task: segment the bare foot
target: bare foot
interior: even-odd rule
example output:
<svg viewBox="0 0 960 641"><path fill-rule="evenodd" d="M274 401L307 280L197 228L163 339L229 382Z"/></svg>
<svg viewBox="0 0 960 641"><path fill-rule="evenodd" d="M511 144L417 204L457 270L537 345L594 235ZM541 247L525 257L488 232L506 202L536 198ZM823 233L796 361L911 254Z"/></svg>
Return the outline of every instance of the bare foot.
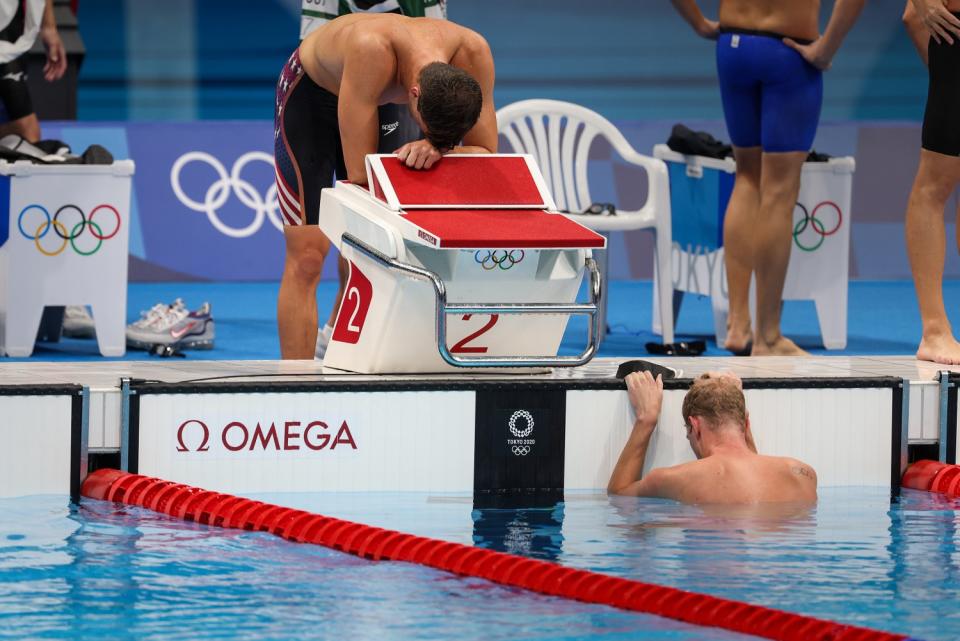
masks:
<svg viewBox="0 0 960 641"><path fill-rule="evenodd" d="M771 343L767 343L759 341L754 342L751 354L753 356L806 356L810 354L800 348L791 340L781 335L778 339Z"/></svg>
<svg viewBox="0 0 960 641"><path fill-rule="evenodd" d="M744 325L728 323L727 332L723 348L737 355L745 356L750 354L753 337L749 322Z"/></svg>
<svg viewBox="0 0 960 641"><path fill-rule="evenodd" d="M960 343L950 333L931 336L924 336L917 351L916 356L918 360L930 361L947 365L960 365Z"/></svg>

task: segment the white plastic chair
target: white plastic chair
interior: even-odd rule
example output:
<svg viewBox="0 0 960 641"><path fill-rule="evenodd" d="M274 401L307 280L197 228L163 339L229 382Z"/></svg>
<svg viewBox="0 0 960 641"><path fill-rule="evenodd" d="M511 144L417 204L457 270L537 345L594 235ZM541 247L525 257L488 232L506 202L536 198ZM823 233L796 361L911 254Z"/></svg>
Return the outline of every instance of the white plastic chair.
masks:
<svg viewBox="0 0 960 641"><path fill-rule="evenodd" d="M612 123L597 113L576 104L552 100L527 100L511 104L497 111L499 133L506 138L515 153L528 153L536 159L559 209L574 212L582 212L592 204L587 173L590 147L598 135L606 138L618 154L628 163L644 168L648 177L648 197L643 207L635 211L619 211L613 216L571 216L573 220L601 233L650 228L655 234L655 276L658 286L660 324L664 343L672 343L674 338L672 270L670 261L672 240L668 169L663 161L638 153ZM599 261L603 278L601 332L606 330L606 316L608 261L604 251Z"/></svg>

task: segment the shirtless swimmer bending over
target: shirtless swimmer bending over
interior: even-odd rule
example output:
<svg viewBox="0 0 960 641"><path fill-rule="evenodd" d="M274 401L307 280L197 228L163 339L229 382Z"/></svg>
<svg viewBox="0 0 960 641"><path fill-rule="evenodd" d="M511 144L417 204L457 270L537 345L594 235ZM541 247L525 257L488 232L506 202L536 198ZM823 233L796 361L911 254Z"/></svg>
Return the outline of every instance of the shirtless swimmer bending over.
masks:
<svg viewBox="0 0 960 641"><path fill-rule="evenodd" d="M330 243L317 225L321 189L330 185L333 176L366 185L364 157L377 151L379 135L378 105L390 103L408 104L426 138L402 146L397 154L410 168L429 169L446 153L495 153L498 139L493 99L494 66L488 43L475 32L444 20L406 17L394 14L353 14L334 19L309 35L289 59L278 82L275 118L275 152L278 192L285 225L286 259L278 300L278 322L283 359L313 359L317 335L316 290ZM342 280L330 321L332 325L344 289Z"/></svg>

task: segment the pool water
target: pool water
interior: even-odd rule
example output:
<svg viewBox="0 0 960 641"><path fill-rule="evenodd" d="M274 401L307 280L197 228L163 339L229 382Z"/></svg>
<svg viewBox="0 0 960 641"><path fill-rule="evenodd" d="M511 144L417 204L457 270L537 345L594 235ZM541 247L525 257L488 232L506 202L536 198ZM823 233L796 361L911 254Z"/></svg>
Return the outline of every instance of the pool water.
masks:
<svg viewBox="0 0 960 641"><path fill-rule="evenodd" d="M311 545L294 544L266 534L212 528L182 522L138 508L87 500L72 508L63 497L42 496L0 500L0 639L457 639L463 641L507 639L743 639L747 637L645 615L547 597L403 563L371 562ZM596 493L568 494L564 502L532 508L477 508L469 496L412 494L259 494L258 499L417 534L481 546L830 619L903 633L931 641L955 639L960 628L960 502L909 490L892 506L885 490L869 488L823 489L817 508L707 510L654 499L612 499Z"/></svg>

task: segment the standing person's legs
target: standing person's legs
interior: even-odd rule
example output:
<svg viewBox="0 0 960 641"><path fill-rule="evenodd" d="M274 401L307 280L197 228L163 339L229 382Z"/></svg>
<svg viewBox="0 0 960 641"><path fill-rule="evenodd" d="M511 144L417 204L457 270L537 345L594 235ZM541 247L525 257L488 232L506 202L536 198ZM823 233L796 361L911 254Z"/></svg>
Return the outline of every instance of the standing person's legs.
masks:
<svg viewBox="0 0 960 641"><path fill-rule="evenodd" d="M960 345L955 338L945 309L942 291L946 238L944 219L944 207L960 181L960 159L922 149L918 170L909 199L905 226L906 242L922 320L922 338L916 355L918 359L947 364L960 364ZM958 245L960 245L960 227L958 227ZM958 212L958 225L960 225L960 212Z"/></svg>
<svg viewBox="0 0 960 641"><path fill-rule="evenodd" d="M757 315L752 355L804 355L804 351L781 334L781 316L783 292L791 252L793 214L799 192L802 166L813 144L819 122L823 92L822 73L804 60L800 54L775 38L765 40L764 68L762 74L762 141L763 153L761 173L760 215L757 220L754 242L754 268L757 286Z"/></svg>
<svg viewBox="0 0 960 641"><path fill-rule="evenodd" d="M734 187L727 208L724 223L724 257L728 289L729 311L726 340L724 348L738 354L750 351L752 341L749 294L754 258L754 234L760 208L761 166L761 147L733 147L737 168Z"/></svg>
<svg viewBox="0 0 960 641"><path fill-rule="evenodd" d="M749 297L750 283L753 270L754 226L760 211L761 161L761 125L762 103L761 85L757 76L757 39L736 34L721 34L717 42L717 68L726 126L734 147L734 154L737 165L735 182L725 215L723 241L729 305L729 312L725 348L737 354L748 352L752 342Z"/></svg>
<svg viewBox="0 0 960 641"><path fill-rule="evenodd" d="M282 359L313 359L316 341L318 315L316 293L325 257L329 253L330 242L317 225L288 226L284 228L286 247L285 263L278 298L277 315Z"/></svg>
<svg viewBox="0 0 960 641"><path fill-rule="evenodd" d="M960 73L960 42L949 44L930 39L928 46L929 90L923 125L922 144L919 166L908 204L905 228L907 246L922 319L922 337L916 358L947 364L960 364L960 345L954 337L944 306L942 291L945 251L944 207L960 181Z"/></svg>
<svg viewBox="0 0 960 641"><path fill-rule="evenodd" d="M285 225L286 258L278 299L278 324L282 359L313 359L316 347L318 318L316 292L324 260L330 249L330 242L317 225L321 189L331 184L335 172L345 173L339 160L342 156L337 117L337 97L316 85L303 71L296 51L285 66L278 83L275 125L275 153L278 193Z"/></svg>
<svg viewBox="0 0 960 641"><path fill-rule="evenodd" d="M23 56L0 66L0 99L3 103L9 120L0 125L0 138L9 134L17 134L29 142L34 143L40 140L41 134L39 122L34 110L27 83L26 65Z"/></svg>
<svg viewBox="0 0 960 641"><path fill-rule="evenodd" d="M757 325L754 335L752 355L801 355L806 353L781 334L780 323L783 289L789 262L792 240L792 218L799 190L801 169L808 152L765 153L762 158L760 212L754 227L754 268L757 284Z"/></svg>

